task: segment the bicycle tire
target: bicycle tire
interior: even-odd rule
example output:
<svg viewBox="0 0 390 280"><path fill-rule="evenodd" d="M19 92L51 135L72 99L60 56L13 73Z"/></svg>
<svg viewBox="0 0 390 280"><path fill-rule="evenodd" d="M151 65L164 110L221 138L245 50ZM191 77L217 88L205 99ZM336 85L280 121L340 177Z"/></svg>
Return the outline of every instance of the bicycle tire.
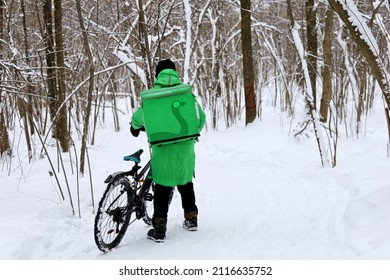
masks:
<svg viewBox="0 0 390 280"><path fill-rule="evenodd" d="M153 202L154 196L154 182L151 182L151 183L147 190L146 189L141 200L142 206L141 206L143 210L141 211L143 212L142 219L147 225L152 225L152 218L154 210L154 206Z"/></svg>
<svg viewBox="0 0 390 280"><path fill-rule="evenodd" d="M132 213L135 206L134 198L135 196L134 192L131 186L130 180L126 177L121 177L108 185L99 203L97 213L95 217L94 230L95 243L100 250L105 253L118 246L124 236L129 224Z"/></svg>

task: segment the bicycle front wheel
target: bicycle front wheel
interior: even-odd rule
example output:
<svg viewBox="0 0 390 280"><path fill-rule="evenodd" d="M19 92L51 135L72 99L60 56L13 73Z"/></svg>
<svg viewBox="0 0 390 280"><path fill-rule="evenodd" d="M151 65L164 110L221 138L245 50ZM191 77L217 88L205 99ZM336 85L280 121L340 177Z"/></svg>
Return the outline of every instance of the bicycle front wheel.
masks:
<svg viewBox="0 0 390 280"><path fill-rule="evenodd" d="M130 221L131 216L135 205L135 194L131 186L130 180L126 177L122 177L109 184L99 203L99 205L95 219L94 228L94 232L95 242L98 248L103 252L107 252L119 245L119 244L124 236Z"/></svg>

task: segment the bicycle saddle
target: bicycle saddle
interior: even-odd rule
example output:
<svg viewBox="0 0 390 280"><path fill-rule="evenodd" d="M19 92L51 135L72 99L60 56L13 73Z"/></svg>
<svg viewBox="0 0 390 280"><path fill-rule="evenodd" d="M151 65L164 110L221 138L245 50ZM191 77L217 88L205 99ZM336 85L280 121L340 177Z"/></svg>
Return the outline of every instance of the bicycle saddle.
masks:
<svg viewBox="0 0 390 280"><path fill-rule="evenodd" d="M124 161L132 161L136 163L140 163L141 161L140 157L143 152L142 148L141 150L140 148L138 151L130 155L124 156Z"/></svg>

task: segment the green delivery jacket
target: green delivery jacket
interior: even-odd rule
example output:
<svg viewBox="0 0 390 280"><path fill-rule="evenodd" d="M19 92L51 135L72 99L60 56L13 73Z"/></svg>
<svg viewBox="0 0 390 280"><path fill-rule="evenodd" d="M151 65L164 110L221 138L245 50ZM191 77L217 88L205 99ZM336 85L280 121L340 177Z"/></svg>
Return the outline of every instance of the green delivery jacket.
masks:
<svg viewBox="0 0 390 280"><path fill-rule="evenodd" d="M195 165L195 152L194 150L195 140L189 140L172 144L158 145L152 145L152 152L151 165L154 182L163 186L172 187L179 185L183 185L191 181L194 175ZM181 83L178 73L171 69L165 69L160 72L154 84L154 89L158 89L164 87L180 85ZM131 124L134 129L140 129L144 124L142 108L140 106L133 115ZM198 103L199 109L201 130L204 127L206 115Z"/></svg>

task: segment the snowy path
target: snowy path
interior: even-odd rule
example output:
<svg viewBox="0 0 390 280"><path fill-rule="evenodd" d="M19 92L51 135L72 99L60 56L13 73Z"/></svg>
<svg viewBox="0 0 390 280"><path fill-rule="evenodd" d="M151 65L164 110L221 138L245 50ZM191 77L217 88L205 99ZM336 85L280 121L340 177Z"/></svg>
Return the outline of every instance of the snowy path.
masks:
<svg viewBox="0 0 390 280"><path fill-rule="evenodd" d="M281 129L277 121L259 122L246 128L237 128L226 131L205 133L197 145L197 164L195 185L199 210L199 231L189 233L181 227L183 217L179 196L176 191L169 214L167 241L163 244L156 244L146 238L147 226L140 221L131 226L119 247L107 254L101 254L95 246L93 238L93 219L88 178L82 178L82 220L71 215L68 202L58 203L54 180L41 170L48 170L46 161L36 161L21 180L15 176L7 177L1 172L0 205L1 216L0 221L0 259L350 259L361 258L375 248L365 248L361 242L354 245L358 237L354 236L359 228L350 224L360 216L363 208L351 200L358 187L349 168L325 169L321 167L315 144L309 140L299 142L289 137ZM127 168L129 164L120 161L126 149L136 150L140 143L145 143L145 138L130 138L127 131L115 134L108 131L102 131L97 144L90 153L95 166L93 168L96 205L104 189L103 180L110 172ZM142 158L147 161L147 152Z"/></svg>

